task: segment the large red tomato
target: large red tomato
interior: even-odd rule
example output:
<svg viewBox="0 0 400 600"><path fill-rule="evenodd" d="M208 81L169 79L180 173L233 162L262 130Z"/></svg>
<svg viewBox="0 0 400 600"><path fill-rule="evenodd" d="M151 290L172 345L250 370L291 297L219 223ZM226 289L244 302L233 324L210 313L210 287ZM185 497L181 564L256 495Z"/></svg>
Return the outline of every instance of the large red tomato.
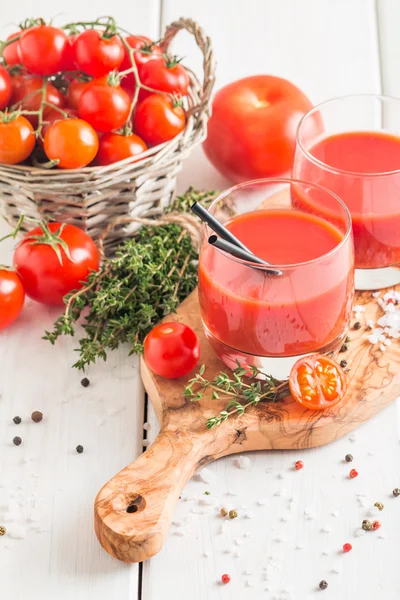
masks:
<svg viewBox="0 0 400 600"><path fill-rule="evenodd" d="M286 80L273 76L259 75L245 78L229 84L217 92L213 102L212 115L208 123L208 135L203 145L206 155L214 166L231 181L236 182L278 175L291 171L295 148L296 130L301 117L312 107L311 101L295 86Z"/></svg>
<svg viewBox="0 0 400 600"><path fill-rule="evenodd" d="M79 98L78 108L79 116L92 125L96 131L107 132L123 127L128 119L131 105L131 101L129 95L119 86L109 85L101 80L98 82L93 82L88 85Z"/></svg>
<svg viewBox="0 0 400 600"><path fill-rule="evenodd" d="M80 289L91 271L97 271L99 267L99 254L95 244L89 235L77 227L69 224L51 223L43 229L40 225L27 234L17 247L14 256L14 266L21 277L26 294L35 300L44 304L55 305L63 304L63 297L73 290Z"/></svg>
<svg viewBox="0 0 400 600"><path fill-rule="evenodd" d="M0 331L4 330L16 320L22 309L24 302L25 295L21 280L18 274L12 270L4 269L0 269Z"/></svg>
<svg viewBox="0 0 400 600"><path fill-rule="evenodd" d="M8 106L11 98L12 92L12 82L11 77L7 70L2 66L0 64L0 110Z"/></svg>
<svg viewBox="0 0 400 600"><path fill-rule="evenodd" d="M52 26L44 25L41 25L28 29L22 32L18 45L18 53L21 63L30 73L38 75L47 76L53 75L62 70L65 48L68 38L67 34L62 30Z"/></svg>
<svg viewBox="0 0 400 600"><path fill-rule="evenodd" d="M162 94L151 94L140 103L136 109L134 119L135 131L148 145L155 146L163 143L172 139L184 129L186 121L185 112L181 106Z"/></svg>
<svg viewBox="0 0 400 600"><path fill-rule="evenodd" d="M83 72L94 77L100 77L115 69L119 69L124 57L124 48L120 38L116 34L110 38L103 38L100 32L93 30L87 30L80 34L76 39L74 45L76 63Z"/></svg>

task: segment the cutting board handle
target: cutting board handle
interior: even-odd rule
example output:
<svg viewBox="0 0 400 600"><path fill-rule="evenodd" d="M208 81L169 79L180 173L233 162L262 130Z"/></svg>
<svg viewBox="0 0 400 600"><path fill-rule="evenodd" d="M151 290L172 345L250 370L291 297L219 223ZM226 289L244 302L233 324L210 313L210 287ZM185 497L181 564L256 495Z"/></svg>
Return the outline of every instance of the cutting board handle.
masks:
<svg viewBox="0 0 400 600"><path fill-rule="evenodd" d="M204 445L196 444L196 437L191 432L162 430L152 445L140 457L110 480L100 491L95 502L95 528L97 536L104 549L117 559L127 562L139 562L147 559L159 552L168 534L173 512L179 499L182 489L198 467L199 458L204 456Z"/></svg>

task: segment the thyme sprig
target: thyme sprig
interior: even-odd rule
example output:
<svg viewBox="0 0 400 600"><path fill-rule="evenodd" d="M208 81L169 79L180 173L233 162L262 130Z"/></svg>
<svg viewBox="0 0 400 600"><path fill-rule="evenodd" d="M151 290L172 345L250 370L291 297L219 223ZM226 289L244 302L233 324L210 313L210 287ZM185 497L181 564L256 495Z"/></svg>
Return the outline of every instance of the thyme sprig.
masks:
<svg viewBox="0 0 400 600"><path fill-rule="evenodd" d="M187 232L176 224L159 226L155 225L143 226L134 233L132 238L124 242L118 249L114 258L105 258L98 272L90 274L85 287L65 297L65 313L56 320L52 331L46 331L44 338L53 344L61 335L74 336L78 321L84 316L84 335L79 341L79 358L73 366L81 370L98 359L106 360L108 350L116 349L121 343L129 343L130 353L142 353L144 338L154 325L171 312L175 312L178 306L197 286L197 264L198 254ZM185 194L176 198L166 212L188 212L192 203L198 201L207 206L216 195L212 192L199 192L190 188Z"/></svg>
<svg viewBox="0 0 400 600"><path fill-rule="evenodd" d="M198 401L207 396L214 400L221 400L226 398L228 402L225 408L216 416L209 418L205 424L208 429L218 426L232 416L242 416L249 406L256 406L261 402L277 402L289 395L288 381L280 381L264 373L256 367L252 366L245 368L238 363L237 368L229 375L222 371L210 381L204 377L205 365L202 365L198 373L190 380L184 390L183 395L193 401Z"/></svg>

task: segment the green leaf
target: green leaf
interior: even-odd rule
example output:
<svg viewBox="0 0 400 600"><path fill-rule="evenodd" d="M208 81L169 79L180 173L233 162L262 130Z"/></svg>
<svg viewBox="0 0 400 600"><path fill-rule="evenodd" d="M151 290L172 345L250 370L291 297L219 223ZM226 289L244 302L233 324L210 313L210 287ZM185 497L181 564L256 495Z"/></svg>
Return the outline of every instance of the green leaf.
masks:
<svg viewBox="0 0 400 600"><path fill-rule="evenodd" d="M199 373L202 376L204 374L205 370L205 366L203 363L200 368Z"/></svg>

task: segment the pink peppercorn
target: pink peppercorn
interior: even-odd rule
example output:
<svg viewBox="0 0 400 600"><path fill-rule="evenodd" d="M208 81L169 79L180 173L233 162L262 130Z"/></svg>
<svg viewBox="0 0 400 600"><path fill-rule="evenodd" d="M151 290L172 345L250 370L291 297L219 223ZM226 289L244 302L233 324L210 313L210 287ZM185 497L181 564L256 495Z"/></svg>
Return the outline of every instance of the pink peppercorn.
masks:
<svg viewBox="0 0 400 600"><path fill-rule="evenodd" d="M304 465L303 461L299 460L295 462L295 466L294 464L296 470L301 470L304 466Z"/></svg>
<svg viewBox="0 0 400 600"><path fill-rule="evenodd" d="M349 543L345 543L343 546L343 552L346 553L350 552L352 549L352 545Z"/></svg>
<svg viewBox="0 0 400 600"><path fill-rule="evenodd" d="M381 527L381 523L380 522L376 520L377 521L373 521L372 525L372 529L375 530L379 529Z"/></svg>
<svg viewBox="0 0 400 600"><path fill-rule="evenodd" d="M231 578L228 574L223 574L221 578L222 582L222 583L227 584L230 582Z"/></svg>
<svg viewBox="0 0 400 600"><path fill-rule="evenodd" d="M350 478L355 478L359 475L358 474L357 470L353 469L352 469L349 474Z"/></svg>

